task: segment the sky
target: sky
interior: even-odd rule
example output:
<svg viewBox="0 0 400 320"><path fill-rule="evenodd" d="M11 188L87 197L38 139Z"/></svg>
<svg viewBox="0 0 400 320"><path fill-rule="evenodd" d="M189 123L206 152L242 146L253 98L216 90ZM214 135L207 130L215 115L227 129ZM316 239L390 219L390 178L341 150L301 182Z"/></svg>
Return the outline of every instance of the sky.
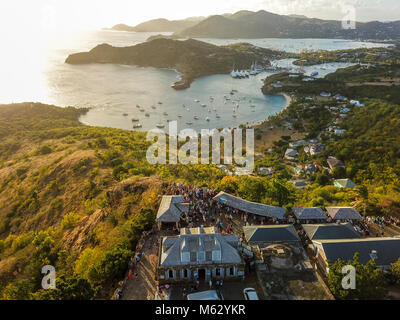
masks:
<svg viewBox="0 0 400 320"><path fill-rule="evenodd" d="M11 36L19 31L32 30L52 32L61 30L82 29L95 29L112 26L119 23L124 23L130 25L135 25L141 22L156 18L180 19L192 16L206 16L215 14L232 13L241 10L264 10L280 14L296 14L325 19L334 19L339 20L345 15L342 11L343 6L350 5L354 7L357 21L367 21L378 20L383 21L400 20L400 0L200 0L105 0L0 0L0 28Z"/></svg>

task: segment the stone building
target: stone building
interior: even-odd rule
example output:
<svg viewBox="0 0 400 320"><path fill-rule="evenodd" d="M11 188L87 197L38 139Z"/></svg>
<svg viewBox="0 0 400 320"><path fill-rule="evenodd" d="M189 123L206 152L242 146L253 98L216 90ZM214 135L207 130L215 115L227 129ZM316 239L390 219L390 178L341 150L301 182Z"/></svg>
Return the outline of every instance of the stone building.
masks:
<svg viewBox="0 0 400 320"><path fill-rule="evenodd" d="M201 227L197 228L182 228L179 236L163 237L161 243L159 251L157 276L160 283L179 281L190 281L194 280L205 281L212 279L232 278L244 276L245 263L241 255L238 250L238 237L235 235L221 235L215 227L206 228Z"/></svg>

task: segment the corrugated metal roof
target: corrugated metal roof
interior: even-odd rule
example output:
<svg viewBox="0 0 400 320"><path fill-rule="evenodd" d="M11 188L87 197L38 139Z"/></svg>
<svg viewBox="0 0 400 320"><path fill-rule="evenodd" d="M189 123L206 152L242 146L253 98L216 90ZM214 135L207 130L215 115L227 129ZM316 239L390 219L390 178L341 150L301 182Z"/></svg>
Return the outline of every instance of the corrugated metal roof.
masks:
<svg viewBox="0 0 400 320"><path fill-rule="evenodd" d="M362 218L361 216L354 208L350 207L327 207L326 209L329 215L335 220L348 220L346 219L353 220L358 220Z"/></svg>
<svg viewBox="0 0 400 320"><path fill-rule="evenodd" d="M218 195L213 198L213 200L217 200L230 207L246 212L258 215L267 217L271 217L279 219L283 219L285 215L285 209L280 207L272 206L267 205L248 201L221 191Z"/></svg>
<svg viewBox="0 0 400 320"><path fill-rule="evenodd" d="M159 209L157 213L156 222L178 222L182 214L189 211L189 205L181 202L185 201L183 196L174 196L168 195L170 196L163 196L161 202Z"/></svg>
<svg viewBox="0 0 400 320"><path fill-rule="evenodd" d="M327 218L326 214L325 214L321 208L313 207L302 207L300 208L292 208L293 212L297 219L322 219L326 220Z"/></svg>
<svg viewBox="0 0 400 320"><path fill-rule="evenodd" d="M353 226L349 223L343 224L329 223L327 224L307 224L302 226L307 235L311 240L334 239L355 239L360 238L360 235L354 230Z"/></svg>
<svg viewBox="0 0 400 320"><path fill-rule="evenodd" d="M364 264L371 260L373 256L376 256L375 262L377 266L386 266L396 261L400 258L400 238L364 238L366 239L326 240L316 241L321 243L323 249L326 257L330 263L334 263L339 258L346 261L353 259L354 253L358 252L360 255L360 262ZM374 250L377 254L372 254Z"/></svg>
<svg viewBox="0 0 400 320"><path fill-rule="evenodd" d="M300 241L296 231L292 225L269 225L267 226L248 226L243 227L244 232L247 242L260 242L293 241Z"/></svg>

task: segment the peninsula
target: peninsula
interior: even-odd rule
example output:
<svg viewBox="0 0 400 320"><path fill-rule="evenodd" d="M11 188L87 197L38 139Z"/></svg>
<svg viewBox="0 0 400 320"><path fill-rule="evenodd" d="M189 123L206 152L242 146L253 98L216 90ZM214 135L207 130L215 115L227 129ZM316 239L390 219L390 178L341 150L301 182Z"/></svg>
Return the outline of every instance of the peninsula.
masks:
<svg viewBox="0 0 400 320"><path fill-rule="evenodd" d="M181 41L177 40L160 38L133 46L127 47L116 47L106 44L102 44L97 46L88 52L77 53L69 56L65 62L69 64L112 63L116 64L133 65L144 67L149 67L175 69L182 75L180 79L171 86L175 89L184 89L189 87L193 80L199 77L215 74L227 74L231 72L233 67L240 69L248 69L254 61L263 66L270 66L270 60L289 56L282 52L261 48L245 43L241 43L228 46L218 46L192 39Z"/></svg>

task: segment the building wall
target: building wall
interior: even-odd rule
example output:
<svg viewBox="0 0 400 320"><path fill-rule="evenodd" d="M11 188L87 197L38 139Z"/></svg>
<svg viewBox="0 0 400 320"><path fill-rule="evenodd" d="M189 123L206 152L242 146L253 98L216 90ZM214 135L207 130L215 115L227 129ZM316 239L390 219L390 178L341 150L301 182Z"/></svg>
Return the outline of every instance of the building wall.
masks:
<svg viewBox="0 0 400 320"><path fill-rule="evenodd" d="M158 270L158 280L160 283L175 282L188 282L195 281L199 279L199 270L205 269L205 276L204 280L208 282L211 279L225 279L243 277L245 273L245 263L229 265L205 265L189 266L169 267L171 268L159 267Z"/></svg>

